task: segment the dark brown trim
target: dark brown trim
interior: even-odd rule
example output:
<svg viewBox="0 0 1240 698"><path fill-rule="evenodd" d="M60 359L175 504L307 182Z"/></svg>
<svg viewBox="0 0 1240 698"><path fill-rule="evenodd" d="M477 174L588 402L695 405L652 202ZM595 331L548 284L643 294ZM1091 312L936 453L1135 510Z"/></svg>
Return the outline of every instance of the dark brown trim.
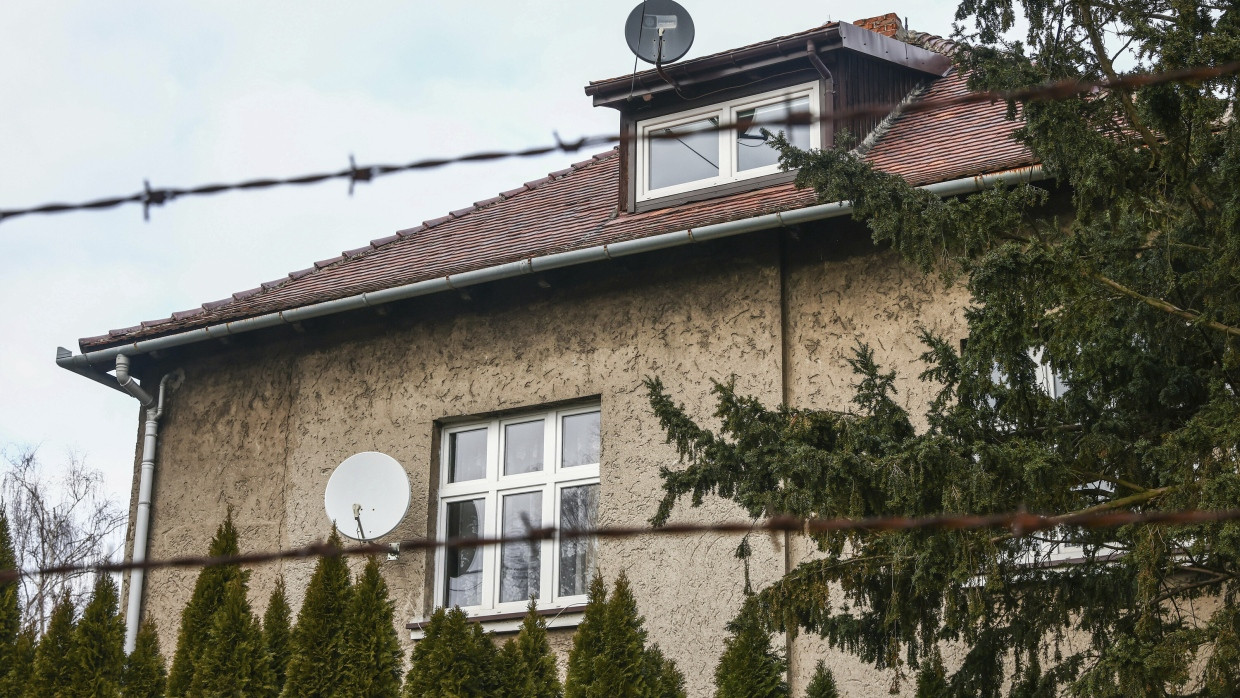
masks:
<svg viewBox="0 0 1240 698"><path fill-rule="evenodd" d="M523 619L528 611L515 611L468 617L469 622L485 624L491 622ZM535 614L542 617L554 617L562 615L570 615L584 612L587 604L581 603L558 608L539 608L535 610ZM428 620L408 622L405 626L408 630L421 630Z"/></svg>
<svg viewBox="0 0 1240 698"><path fill-rule="evenodd" d="M636 202L631 212L638 213L718 198L727 195L753 191L793 181L797 172L779 172L749 179L712 186L688 192Z"/></svg>

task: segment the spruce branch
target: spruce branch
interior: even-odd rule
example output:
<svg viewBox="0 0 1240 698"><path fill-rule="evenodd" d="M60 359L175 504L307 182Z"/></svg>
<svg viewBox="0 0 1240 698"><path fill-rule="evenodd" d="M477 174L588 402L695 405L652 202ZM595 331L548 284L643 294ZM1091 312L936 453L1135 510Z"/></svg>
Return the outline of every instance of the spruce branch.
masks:
<svg viewBox="0 0 1240 698"><path fill-rule="evenodd" d="M1139 301L1149 306L1182 318L1195 324L1207 327L1234 336L1240 336L1240 328L1204 318L1201 314L1194 311L1182 309L1164 300L1144 295L1107 277L1095 272L1083 272L1084 275L1124 295Z"/></svg>

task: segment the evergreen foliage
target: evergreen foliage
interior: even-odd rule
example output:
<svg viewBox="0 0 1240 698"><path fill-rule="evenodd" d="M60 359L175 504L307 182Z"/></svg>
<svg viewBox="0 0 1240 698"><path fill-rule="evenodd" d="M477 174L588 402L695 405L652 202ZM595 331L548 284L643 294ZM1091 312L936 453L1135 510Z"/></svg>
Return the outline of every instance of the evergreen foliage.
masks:
<svg viewBox="0 0 1240 698"><path fill-rule="evenodd" d="M160 649L158 633L154 622L148 619L141 624L137 635L134 649L126 659L122 683L124 698L161 698L165 692L167 677L165 662Z"/></svg>
<svg viewBox="0 0 1240 698"><path fill-rule="evenodd" d="M658 645L654 644L646 649L643 664L646 684L649 688L647 695L653 698L687 698L687 693L685 687L685 678L678 669L675 661L665 657Z"/></svg>
<svg viewBox="0 0 1240 698"><path fill-rule="evenodd" d="M21 613L19 597L19 581L14 579L0 582L0 684L7 682L16 664L17 643L21 626ZM4 507L0 505L0 570L15 570L17 566L17 558Z"/></svg>
<svg viewBox="0 0 1240 698"><path fill-rule="evenodd" d="M35 655L34 668L26 689L28 696L56 696L65 695L72 690L75 678L73 668L69 662L76 626L75 617L75 608L67 589L53 608L46 631L40 640Z"/></svg>
<svg viewBox="0 0 1240 698"><path fill-rule="evenodd" d="M222 565L203 568L198 577L191 598L182 612L175 654L169 674L167 691L169 698L178 698L187 694L205 648L205 644L214 622L214 614L222 605L228 584L243 574L237 565ZM231 507L208 546L208 556L238 555L239 551L238 534L232 520Z"/></svg>
<svg viewBox="0 0 1240 698"><path fill-rule="evenodd" d="M273 697L277 695L275 681L259 624L252 612L247 599L247 587L244 575L240 575L229 581L219 608L213 616L211 626L188 692L189 696L251 696L255 698Z"/></svg>
<svg viewBox="0 0 1240 698"><path fill-rule="evenodd" d="M665 495L654 522L665 522L680 497L720 496L738 503L754 516L844 517L1035 512L1212 510L1234 508L1240 500L1240 121L1235 118L1237 79L1234 75L1198 82L1098 91L1066 99L1009 105L1025 119L1016 136L1044 164L1054 181L993 189L959 199L940 199L840 148L800 153L778 138L782 162L823 201L850 200L876 241L925 273L936 271L970 291L967 345L923 330L927 381L936 392L919 432L895 394L895 377L862 345L851 362L857 378L852 410L838 412L765 406L718 384L720 432L708 430L675 405L657 378L648 382L654 411L688 467L663 472ZM772 631L800 627L880 668L918 666L940 640L957 640L968 651L944 678L951 695L998 696L1005 687L1093 695L1166 695L1211 691L1234 677L1236 593L1240 591L1240 524L1223 523L1179 527L1059 528L1024 537L1001 531L838 532L817 536L823 558L803 563L754 597L759 615ZM1240 7L1234 3L963 0L956 17L977 30L955 56L974 88L1016 88L1061 79L1106 79L1119 74L1108 52L1123 49L1135 69L1157 71L1228 63L1240 56ZM1068 385L1062 397L1051 398L1036 377L1038 353ZM1080 547L1083 564L1055 567L1036 564L1063 543ZM1001 37L1020 18L1030 27L1025 42L1007 44ZM1055 640L1074 632L1081 638L1070 651ZM1224 599L1217 606L1192 603L1206 594ZM1202 674L1196 660L1218 657Z"/></svg>
<svg viewBox="0 0 1240 698"><path fill-rule="evenodd" d="M349 609L344 651L344 668L347 676L342 694L362 698L396 698L400 695L403 653L395 628L395 611L389 596L388 588L380 573L379 561L371 556L354 587Z"/></svg>
<svg viewBox="0 0 1240 698"><path fill-rule="evenodd" d="M819 660L816 665L815 670L807 687L805 698L841 698L833 674L823 661Z"/></svg>
<svg viewBox="0 0 1240 698"><path fill-rule="evenodd" d="M725 641L725 647L714 673L717 698L776 698L789 696L789 690L785 677L787 666L783 657L771 647L769 630L751 613L743 611L727 625L731 634Z"/></svg>
<svg viewBox="0 0 1240 698"><path fill-rule="evenodd" d="M97 577L92 594L74 631L67 662L72 675L71 687L64 695L102 698L120 695L125 656L124 651L124 626L119 614L118 587L110 575L101 574Z"/></svg>
<svg viewBox="0 0 1240 698"><path fill-rule="evenodd" d="M283 695L292 698L309 698L333 696L346 681L344 661L345 638L351 594L350 574L344 558L339 555L320 557L310 581L291 636L292 651L287 668ZM334 526L328 543L337 548L341 548L341 540Z"/></svg>
<svg viewBox="0 0 1240 698"><path fill-rule="evenodd" d="M609 597L605 583L597 573L592 581L583 620L578 627L569 657L565 696L571 698L674 698L684 695L684 680L673 661L666 658L657 646L645 647L646 633L627 575L622 572L617 579Z"/></svg>
<svg viewBox="0 0 1240 698"><path fill-rule="evenodd" d="M587 698L586 688L595 683L595 659L602 654L606 622L607 600L607 587L600 573L595 573L588 590L587 603L581 623L577 626L568 660L565 689L566 698Z"/></svg>
<svg viewBox="0 0 1240 698"><path fill-rule="evenodd" d="M28 684L33 676L38 643L38 639L34 626L30 625L21 631L16 638L12 651L9 656L9 662L0 672L0 696L10 696L17 697L28 695L26 691Z"/></svg>
<svg viewBox="0 0 1240 698"><path fill-rule="evenodd" d="M946 672L942 662L941 654L936 648L931 654L923 660L916 681L916 698L945 698L950 695L949 688L946 678Z"/></svg>
<svg viewBox="0 0 1240 698"><path fill-rule="evenodd" d="M535 600L531 600L520 630L516 638L508 640L501 649L499 663L501 674L501 687L499 694L505 698L560 698L563 694L555 659L547 635L546 623L537 612Z"/></svg>
<svg viewBox="0 0 1240 698"><path fill-rule="evenodd" d="M644 668L646 632L627 575L622 572L614 584L607 603L601 654L595 660L595 681L587 694L602 696L606 686L606 694L618 698L635 698L648 696L651 688L647 683Z"/></svg>
<svg viewBox="0 0 1240 698"><path fill-rule="evenodd" d="M279 577L271 594L263 620L263 630L264 644L269 656L275 686L282 691L285 683L286 670L290 655L291 611L287 599L283 577Z"/></svg>
<svg viewBox="0 0 1240 698"><path fill-rule="evenodd" d="M501 678L498 663L498 652L490 637L482 631L480 625L470 622L459 606L449 610L439 608L432 615L426 627L423 639L413 649L411 666L405 680L404 693L405 698L470 698L494 695L499 690Z"/></svg>

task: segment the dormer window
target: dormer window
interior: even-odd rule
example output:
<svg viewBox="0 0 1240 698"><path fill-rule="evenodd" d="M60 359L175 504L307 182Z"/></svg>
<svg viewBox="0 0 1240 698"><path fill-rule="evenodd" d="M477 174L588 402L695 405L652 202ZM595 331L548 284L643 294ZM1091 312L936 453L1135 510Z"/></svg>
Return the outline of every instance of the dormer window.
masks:
<svg viewBox="0 0 1240 698"><path fill-rule="evenodd" d="M771 174L778 172L778 153L770 147L761 131L785 132L792 143L803 149L819 148L821 129L816 125L819 114L819 83L813 82L637 122L637 200L642 201ZM736 129L716 130L721 123L739 125ZM779 123L791 118L801 122L785 125Z"/></svg>

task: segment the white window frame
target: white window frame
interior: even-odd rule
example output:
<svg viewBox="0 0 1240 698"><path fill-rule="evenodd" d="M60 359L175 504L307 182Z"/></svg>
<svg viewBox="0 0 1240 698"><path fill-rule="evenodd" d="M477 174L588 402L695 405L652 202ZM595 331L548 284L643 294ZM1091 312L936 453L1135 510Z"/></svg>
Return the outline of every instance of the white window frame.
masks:
<svg viewBox="0 0 1240 698"><path fill-rule="evenodd" d="M810 148L821 148L821 130L818 126L820 113L820 84L816 81L758 94L670 115L637 122L636 201L643 201L780 172L778 164L737 172L735 168L735 157L738 132L728 129L718 131L719 153L719 176L655 189L649 189L649 132L717 116L721 123L734 124L738 111L765 106L808 96L810 117ZM767 127L774 132L776 127Z"/></svg>
<svg viewBox="0 0 1240 698"><path fill-rule="evenodd" d="M504 496L532 492L542 492L542 520L530 522L537 527L557 527L562 491L567 488L585 485L599 485L599 463L562 467L562 418L578 414L599 412L601 425L601 407L598 402L563 408L533 411L487 420L455 424L441 429L439 489L437 500L436 529L440 541L447 539L448 503L484 499L483 527L479 534L484 537L498 537L501 533L502 520L500 506ZM544 419L543 470L513 475L504 475L502 462L504 426ZM486 474L484 478L460 482L449 482L450 438L454 434L483 428L487 430ZM529 599L500 603L500 545L482 547L482 591L479 605L461 607L471 616L524 611ZM561 608L586 602L587 594L559 596L559 539L540 542L539 608ZM436 549L434 571L434 608L447 604L446 572L446 548Z"/></svg>

